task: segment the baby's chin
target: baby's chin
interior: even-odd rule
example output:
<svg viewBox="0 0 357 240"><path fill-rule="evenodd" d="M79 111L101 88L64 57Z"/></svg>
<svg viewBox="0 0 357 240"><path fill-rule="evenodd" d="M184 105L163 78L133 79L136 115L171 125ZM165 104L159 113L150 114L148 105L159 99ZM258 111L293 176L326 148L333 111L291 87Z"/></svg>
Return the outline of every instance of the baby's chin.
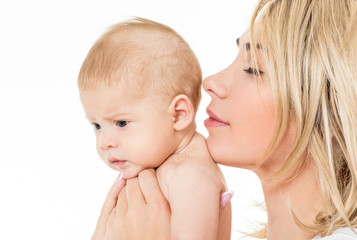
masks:
<svg viewBox="0 0 357 240"><path fill-rule="evenodd" d="M143 169L134 165L134 166L129 163L124 165L125 166L119 166L114 164L106 163L108 167L109 167L114 170L119 172L123 178L128 179L134 178L138 176L138 175Z"/></svg>
<svg viewBox="0 0 357 240"><path fill-rule="evenodd" d="M128 169L119 169L111 166L109 166L113 169L117 171L121 174L122 178L127 179L129 179L134 178L138 176L140 171L131 171Z"/></svg>
<svg viewBox="0 0 357 240"><path fill-rule="evenodd" d="M118 171L120 172L122 177L125 179L129 179L137 177L139 173L126 173L125 171L121 172L123 171Z"/></svg>

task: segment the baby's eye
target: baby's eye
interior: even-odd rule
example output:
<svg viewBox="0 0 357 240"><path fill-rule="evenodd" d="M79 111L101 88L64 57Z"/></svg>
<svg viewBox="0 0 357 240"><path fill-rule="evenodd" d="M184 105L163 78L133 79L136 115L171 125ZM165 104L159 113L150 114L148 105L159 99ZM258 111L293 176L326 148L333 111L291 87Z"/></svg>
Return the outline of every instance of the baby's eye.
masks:
<svg viewBox="0 0 357 240"><path fill-rule="evenodd" d="M97 123L92 123L92 124L96 130L100 130L101 128L101 126Z"/></svg>
<svg viewBox="0 0 357 240"><path fill-rule="evenodd" d="M118 127L125 127L128 123L128 121L117 121L116 124Z"/></svg>

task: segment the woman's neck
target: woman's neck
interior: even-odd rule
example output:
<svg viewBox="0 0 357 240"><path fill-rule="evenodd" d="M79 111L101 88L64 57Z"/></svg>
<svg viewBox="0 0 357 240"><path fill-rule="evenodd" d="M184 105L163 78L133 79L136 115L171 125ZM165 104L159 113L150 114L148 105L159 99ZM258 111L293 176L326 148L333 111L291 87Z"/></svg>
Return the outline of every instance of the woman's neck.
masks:
<svg viewBox="0 0 357 240"><path fill-rule="evenodd" d="M272 183L265 183L261 177L267 210L268 218L268 240L272 239L276 240L285 239L302 239L312 239L315 234L302 229L294 220L292 212L303 223L307 225L312 225L318 212L323 209L323 204L315 168L311 162L309 164L302 168L296 176L292 178L295 174L291 174L289 176ZM262 175L257 171L259 177Z"/></svg>

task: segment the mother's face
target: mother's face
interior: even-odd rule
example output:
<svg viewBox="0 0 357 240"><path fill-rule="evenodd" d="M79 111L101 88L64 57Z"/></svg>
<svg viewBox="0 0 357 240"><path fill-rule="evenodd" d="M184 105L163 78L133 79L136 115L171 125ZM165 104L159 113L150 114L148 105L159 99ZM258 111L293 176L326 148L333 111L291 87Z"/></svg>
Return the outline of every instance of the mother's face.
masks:
<svg viewBox="0 0 357 240"><path fill-rule="evenodd" d="M212 100L207 109L209 117L205 122L209 135L207 141L208 147L212 156L216 162L225 165L252 169L261 158L268 146L273 135L276 120L274 100L269 78L262 56L258 54L258 63L259 69L256 69L251 61L249 46L249 34L247 31L239 40L239 51L238 55L232 64L222 71L205 79L203 85L206 92L211 96ZM280 146L271 157L270 164L286 155L286 146ZM255 77L256 71L261 71L262 80L259 80ZM282 145L291 144L289 143L282 143Z"/></svg>

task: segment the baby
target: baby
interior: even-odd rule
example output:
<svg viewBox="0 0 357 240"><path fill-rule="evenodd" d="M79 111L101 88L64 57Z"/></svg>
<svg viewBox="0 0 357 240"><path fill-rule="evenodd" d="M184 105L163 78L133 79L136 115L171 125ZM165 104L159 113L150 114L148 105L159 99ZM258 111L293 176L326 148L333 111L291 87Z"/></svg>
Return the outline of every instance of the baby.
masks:
<svg viewBox="0 0 357 240"><path fill-rule="evenodd" d="M125 179L136 177L143 169L156 168L157 178L163 193L171 206L171 239L217 239L221 240L230 239L231 230L231 209L229 204L224 208L220 207L219 195L226 190L224 178L219 168L211 158L203 136L196 132L195 116L199 103L202 78L201 70L197 59L187 43L172 29L164 25L145 19L138 18L114 26L96 42L89 52L81 68L78 80L81 101L88 119L94 127L97 151L102 160L112 168L119 171Z"/></svg>

